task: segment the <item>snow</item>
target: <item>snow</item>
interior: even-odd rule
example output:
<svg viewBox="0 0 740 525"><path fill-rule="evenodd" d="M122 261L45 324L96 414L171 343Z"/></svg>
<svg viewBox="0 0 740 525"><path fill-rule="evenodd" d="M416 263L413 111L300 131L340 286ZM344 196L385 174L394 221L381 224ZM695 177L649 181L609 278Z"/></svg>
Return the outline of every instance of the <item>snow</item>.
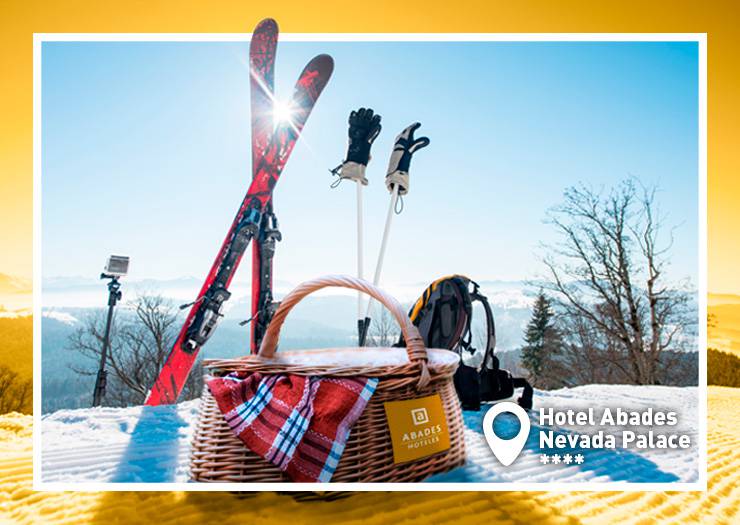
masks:
<svg viewBox="0 0 740 525"><path fill-rule="evenodd" d="M23 308L11 310L6 310L4 305L0 303L0 318L15 319L32 315L32 309L28 308Z"/></svg>
<svg viewBox="0 0 740 525"><path fill-rule="evenodd" d="M708 390L708 484L706 492L690 491L673 491L665 493L650 491L625 492L619 491L600 492L578 491L499 492L461 491L425 493L421 492L363 492L332 502L304 502L305 494L265 492L258 495L232 491L215 492L199 495L168 492L50 491L33 491L32 430L40 428L29 415L0 415L0 523L36 525L42 523L75 525L85 523L111 524L118 523L155 523L159 525L199 524L224 518L251 523L266 515L271 522L306 523L367 523L369 515L383 523L409 523L411 517L440 525L459 525L463 523L580 523L588 524L617 523L624 525L655 523L735 523L740 521L740 435L737 431L740 426L740 389L710 386Z"/></svg>
<svg viewBox="0 0 740 525"><path fill-rule="evenodd" d="M550 391L535 391L534 400L535 410L530 413L531 428L529 437L519 458L508 468L503 467L493 456L480 430L485 410L478 412L465 411L467 464L460 469L433 477L429 481L444 482L478 482L482 481L505 482L615 482L619 481L640 482L696 482L699 474L698 392L696 387L673 387L618 385L589 385ZM570 409L585 410L592 407L599 411L605 407L639 411L649 408L677 411L678 425L671 428L670 433L687 434L691 437L692 448L659 450L651 449L585 449L578 447L561 451L572 455L583 454L585 459L582 465L543 465L540 461L539 434L540 428L554 428L557 434L577 433L590 435L595 429L588 427L540 427L538 415L540 407L551 407L559 411ZM649 427L612 427L612 434L621 434L622 428L646 433Z"/></svg>
<svg viewBox="0 0 740 525"><path fill-rule="evenodd" d="M405 348L367 347L353 347L351 348L342 348L277 352L273 358L267 359L250 357L251 360L259 359L263 362L294 364L298 365L307 364L318 366L331 366L354 367L371 366L375 367L403 365L410 362ZM458 355L452 351L437 349L427 349L428 364L432 367L452 364L458 361Z"/></svg>
<svg viewBox="0 0 740 525"><path fill-rule="evenodd" d="M48 318L56 320L71 326L77 323L78 319L68 313L54 310L45 310L42 312L42 316Z"/></svg>
<svg viewBox="0 0 740 525"><path fill-rule="evenodd" d="M20 452L29 448L32 432L31 424L32 422L32 416L14 412L0 415L0 449L4 455L13 452Z"/></svg>
<svg viewBox="0 0 740 525"><path fill-rule="evenodd" d="M687 450L649 450L571 449L566 452L585 454L583 465L544 465L540 463L538 409L531 413L532 428L523 452L511 467L503 467L494 457L484 438L481 425L485 410L464 413L467 464L459 469L431 477L429 482L495 482L512 481L535 482L629 481L636 482L689 482L698 480L698 392L696 388L612 385L591 385L567 389L535 392L535 407L553 407L559 410L609 407L636 410L648 408L673 410L678 413L679 425L670 431L691 435L692 447ZM42 479L46 482L187 482L189 447L197 417L199 400L192 400L172 406L62 410L42 417ZM570 433L574 428L552 427L558 433ZM582 426L577 433L587 432Z"/></svg>
<svg viewBox="0 0 740 525"><path fill-rule="evenodd" d="M43 481L68 482L97 481L120 482L148 482L187 481L189 448L199 403L198 399L174 405L154 407L108 408L95 408L57 411L42 418L42 477Z"/></svg>

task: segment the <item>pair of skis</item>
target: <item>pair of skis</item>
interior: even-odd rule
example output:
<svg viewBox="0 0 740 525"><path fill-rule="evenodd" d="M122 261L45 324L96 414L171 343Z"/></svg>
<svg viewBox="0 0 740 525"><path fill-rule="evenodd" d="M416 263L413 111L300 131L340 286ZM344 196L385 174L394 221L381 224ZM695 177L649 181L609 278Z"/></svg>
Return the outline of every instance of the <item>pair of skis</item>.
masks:
<svg viewBox="0 0 740 525"><path fill-rule="evenodd" d="M276 220L271 205L272 192L310 114L333 71L333 59L327 55L318 55L307 64L296 83L290 105L291 117L288 121L273 123L274 87L274 68L278 29L275 20L268 19L261 22L254 31L250 45L253 179L202 287L195 301L189 305L190 309L173 347L146 400L147 405L169 404L176 402L202 346L212 335L223 313L224 302L232 295L227 289L251 240L256 239L253 255L252 323L249 346L255 348L269 320L269 307L272 303L271 286L271 251L279 237Z"/></svg>

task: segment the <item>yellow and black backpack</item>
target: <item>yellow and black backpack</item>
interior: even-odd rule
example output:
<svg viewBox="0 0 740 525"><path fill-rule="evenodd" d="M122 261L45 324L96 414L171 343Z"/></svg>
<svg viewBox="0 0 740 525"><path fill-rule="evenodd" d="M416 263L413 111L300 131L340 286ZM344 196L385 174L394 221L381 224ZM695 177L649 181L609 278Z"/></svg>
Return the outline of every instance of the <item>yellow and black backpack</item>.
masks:
<svg viewBox="0 0 740 525"><path fill-rule="evenodd" d="M426 289L410 310L409 317L417 327L428 348L443 348L455 351L462 356L464 351L474 355L478 351L473 347L471 326L473 313L473 302L480 302L485 312L486 320L486 333L484 354L480 369L461 363L454 377L455 386L463 408L467 410L479 410L481 402L502 400L513 396L515 388L524 388L523 392L517 401L523 407L529 410L532 406L532 388L524 378L513 378L510 372L500 369L498 359L494 354L496 341L494 316L487 298L480 293L479 285L466 276L460 275L451 275L436 280ZM405 345L401 338L400 345Z"/></svg>

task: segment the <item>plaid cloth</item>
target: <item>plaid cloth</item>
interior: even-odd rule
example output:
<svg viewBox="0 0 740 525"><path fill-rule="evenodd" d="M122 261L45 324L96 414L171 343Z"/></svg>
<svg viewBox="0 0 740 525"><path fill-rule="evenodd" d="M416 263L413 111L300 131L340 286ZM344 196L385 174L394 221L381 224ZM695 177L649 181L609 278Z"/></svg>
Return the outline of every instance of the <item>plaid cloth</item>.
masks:
<svg viewBox="0 0 740 525"><path fill-rule="evenodd" d="M377 386L378 379L361 377L347 378L310 377L294 375L264 375L257 373L241 376L236 372L225 377L208 380L208 386L229 426L250 450L277 466L294 482L329 482L339 462L351 429L361 414Z"/></svg>

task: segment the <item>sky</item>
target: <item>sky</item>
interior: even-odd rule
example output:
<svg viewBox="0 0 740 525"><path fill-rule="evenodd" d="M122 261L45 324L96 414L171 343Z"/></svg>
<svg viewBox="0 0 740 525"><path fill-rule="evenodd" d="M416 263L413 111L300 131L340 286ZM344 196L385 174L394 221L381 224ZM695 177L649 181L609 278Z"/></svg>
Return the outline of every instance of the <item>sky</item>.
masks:
<svg viewBox="0 0 740 525"><path fill-rule="evenodd" d="M698 252L698 57L696 43L579 43L281 42L278 49L276 76L277 98L287 99L303 65L314 55L327 52L335 58L335 74L320 99L275 190L274 201L283 234L275 260L275 278L292 283L327 273L355 273L355 187L347 182L332 190L329 171L345 156L348 112L367 105L382 115L383 130L374 146L365 193L366 275L374 269L389 198L383 181L393 140L406 125L418 120L432 143L416 155L411 166L411 182L402 213L394 220L381 282L394 284L427 282L447 273L465 273L477 280L513 280L535 278L542 270L539 244L555 241L554 228L543 221L547 210L562 201L563 189L581 182L607 188L630 176L661 188L657 199L669 225L676 225L669 277L697 282ZM110 253L131 255L131 277L162 279L206 275L251 179L247 43L134 43L46 42L42 54L42 276L97 276ZM249 281L249 263L246 259L235 279Z"/></svg>

